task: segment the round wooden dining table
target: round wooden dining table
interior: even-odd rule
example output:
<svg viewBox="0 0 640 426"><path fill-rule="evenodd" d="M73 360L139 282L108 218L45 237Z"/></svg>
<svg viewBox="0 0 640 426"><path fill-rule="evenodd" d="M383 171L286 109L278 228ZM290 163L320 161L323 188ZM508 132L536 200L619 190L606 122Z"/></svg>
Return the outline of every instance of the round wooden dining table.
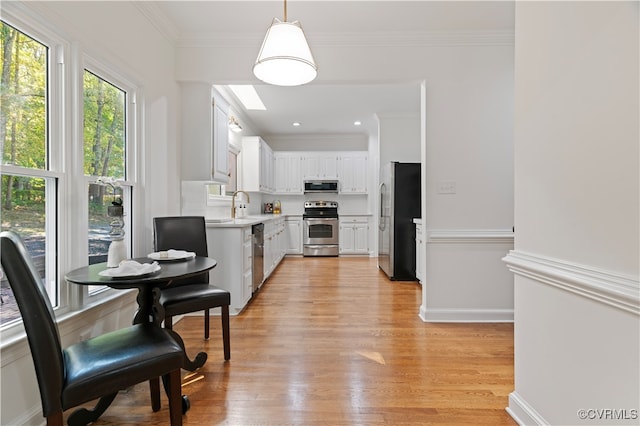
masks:
<svg viewBox="0 0 640 426"><path fill-rule="evenodd" d="M101 285L116 289L138 289L137 297L138 309L134 318L133 323L153 322L160 325L164 318L164 310L159 302L160 293L162 289L169 288L176 280L200 274L214 268L217 264L216 260L208 257L197 256L189 259L158 262L160 266L160 270L153 273L136 276L118 277L106 277L99 274L108 269L106 262L91 265L72 270L66 274L65 279L69 282L80 285L92 286ZM152 259L145 257L130 259L141 263L153 263Z"/></svg>

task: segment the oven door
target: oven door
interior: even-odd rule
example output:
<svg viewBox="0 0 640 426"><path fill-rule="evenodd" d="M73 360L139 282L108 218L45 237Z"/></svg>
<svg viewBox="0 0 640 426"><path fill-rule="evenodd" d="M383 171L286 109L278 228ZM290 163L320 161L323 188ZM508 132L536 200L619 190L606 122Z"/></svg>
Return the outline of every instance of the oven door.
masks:
<svg viewBox="0 0 640 426"><path fill-rule="evenodd" d="M336 245L339 243L338 234L338 218L306 218L303 222L303 245L320 245L327 244Z"/></svg>

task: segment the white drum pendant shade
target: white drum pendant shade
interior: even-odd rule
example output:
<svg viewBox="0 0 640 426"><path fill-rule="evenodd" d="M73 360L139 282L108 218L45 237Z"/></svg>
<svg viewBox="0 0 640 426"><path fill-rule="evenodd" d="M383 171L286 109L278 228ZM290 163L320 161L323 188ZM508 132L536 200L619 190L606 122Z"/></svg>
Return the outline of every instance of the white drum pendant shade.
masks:
<svg viewBox="0 0 640 426"><path fill-rule="evenodd" d="M275 18L267 32L253 69L254 75L263 82L270 84L282 86L295 86L305 84L313 80L317 74L317 68L303 31L298 21L291 22L283 22Z"/></svg>

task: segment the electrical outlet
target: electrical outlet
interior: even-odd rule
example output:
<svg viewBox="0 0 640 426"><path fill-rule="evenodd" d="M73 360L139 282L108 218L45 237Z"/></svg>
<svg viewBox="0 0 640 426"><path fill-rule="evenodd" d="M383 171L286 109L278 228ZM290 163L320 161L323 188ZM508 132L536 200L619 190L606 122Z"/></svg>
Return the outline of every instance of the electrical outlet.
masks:
<svg viewBox="0 0 640 426"><path fill-rule="evenodd" d="M439 181L438 186L438 194L456 194L456 181Z"/></svg>

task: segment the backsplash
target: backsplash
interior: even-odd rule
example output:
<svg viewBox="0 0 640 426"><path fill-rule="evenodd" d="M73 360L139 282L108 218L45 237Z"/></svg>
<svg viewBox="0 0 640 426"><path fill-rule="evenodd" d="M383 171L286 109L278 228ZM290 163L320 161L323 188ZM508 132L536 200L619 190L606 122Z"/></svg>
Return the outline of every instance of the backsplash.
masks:
<svg viewBox="0 0 640 426"><path fill-rule="evenodd" d="M247 215L261 215L264 203L271 203L277 200L281 202L281 215L302 215L305 201L325 200L330 201L337 201L339 206L338 214L369 214L373 211L369 205L370 201L367 195L316 194L315 194L266 194L250 192L250 202L247 206ZM182 181L181 215L201 215L207 218L227 218L231 216L231 197L208 197L206 183L202 182ZM237 197L236 206L240 201L240 196Z"/></svg>

